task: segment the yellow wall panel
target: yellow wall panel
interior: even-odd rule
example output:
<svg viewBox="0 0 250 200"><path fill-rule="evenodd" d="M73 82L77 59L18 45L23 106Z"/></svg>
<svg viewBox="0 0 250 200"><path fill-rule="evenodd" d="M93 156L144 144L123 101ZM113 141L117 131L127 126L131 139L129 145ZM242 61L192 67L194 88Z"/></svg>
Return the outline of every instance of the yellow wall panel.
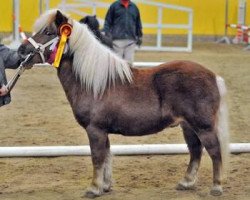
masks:
<svg viewBox="0 0 250 200"><path fill-rule="evenodd" d="M28 31L30 32L34 23L36 19L39 15L39 0L20 0L20 24L22 27L24 31Z"/></svg>
<svg viewBox="0 0 250 200"><path fill-rule="evenodd" d="M0 31L2 32L11 31L12 29L12 21L13 17L12 12L12 0L7 0L5 1L1 1L0 10L1 15L0 22Z"/></svg>
<svg viewBox="0 0 250 200"><path fill-rule="evenodd" d="M225 19L225 0L154 0L155 2L159 2L188 7L193 9L194 16L193 25L194 34L203 35L224 35ZM39 16L39 0L20 0L20 23L24 30L25 31L30 32L32 29L32 25L37 17ZM12 0L2 0L0 8L1 17L0 22L0 32L8 32L12 31ZM168 23L172 24L174 23L183 24L187 23L188 16L186 12L176 11L169 9L164 9L163 16L163 23ZM143 22L148 23L157 23L157 9L156 7L140 4L138 4L139 9L140 9ZM237 23L238 13L238 0L229 0L229 23ZM163 33L170 34L182 34L187 31L180 30L166 29ZM246 23L250 25L250 0L247 0L247 10ZM101 9L97 9L97 15L104 19L106 13L106 9ZM62 0L50 0L50 7L56 7ZM148 29L144 28L144 33L156 33L156 29ZM72 14L72 18L80 19L80 15ZM234 34L236 30L230 29L229 32L230 34ZM111 3L114 0L103 0L103 2L107 2ZM85 10L83 11L91 13L90 9ZM74 0L68 0L68 2L72 2Z"/></svg>

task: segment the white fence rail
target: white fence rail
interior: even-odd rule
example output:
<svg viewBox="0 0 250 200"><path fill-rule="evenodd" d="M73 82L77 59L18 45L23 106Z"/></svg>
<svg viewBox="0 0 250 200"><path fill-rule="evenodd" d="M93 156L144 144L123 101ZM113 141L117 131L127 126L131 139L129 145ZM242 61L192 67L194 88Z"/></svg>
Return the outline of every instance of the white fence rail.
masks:
<svg viewBox="0 0 250 200"><path fill-rule="evenodd" d="M41 157L46 156L44 157L57 156L90 156L90 147L87 145L84 146L40 146L32 147L0 147L0 157ZM159 155L168 154L184 154L188 153L188 149L186 144L140 144L138 145L111 145L111 150L112 154L117 155L144 155L155 154ZM250 143L234 143L230 145L230 153L250 153Z"/></svg>
<svg viewBox="0 0 250 200"><path fill-rule="evenodd" d="M132 64L136 67L155 67L164 63L165 62L135 62Z"/></svg>

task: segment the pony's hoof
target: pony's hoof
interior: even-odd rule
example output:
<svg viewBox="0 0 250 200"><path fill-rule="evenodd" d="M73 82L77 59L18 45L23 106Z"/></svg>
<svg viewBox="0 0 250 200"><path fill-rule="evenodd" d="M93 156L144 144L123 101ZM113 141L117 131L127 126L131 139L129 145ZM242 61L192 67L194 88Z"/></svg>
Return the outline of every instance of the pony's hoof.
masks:
<svg viewBox="0 0 250 200"><path fill-rule="evenodd" d="M219 196L223 194L223 190L221 186L215 186L211 189L210 194L213 196Z"/></svg>
<svg viewBox="0 0 250 200"><path fill-rule="evenodd" d="M186 182L182 181L178 183L176 187L176 190L194 190L195 188L194 182Z"/></svg>
<svg viewBox="0 0 250 200"><path fill-rule="evenodd" d="M84 197L91 198L92 199L100 196L103 194L101 192L95 191L90 189L86 191Z"/></svg>
<svg viewBox="0 0 250 200"><path fill-rule="evenodd" d="M111 186L112 185L106 185L108 186L104 186L103 191L106 193L108 193L112 191Z"/></svg>

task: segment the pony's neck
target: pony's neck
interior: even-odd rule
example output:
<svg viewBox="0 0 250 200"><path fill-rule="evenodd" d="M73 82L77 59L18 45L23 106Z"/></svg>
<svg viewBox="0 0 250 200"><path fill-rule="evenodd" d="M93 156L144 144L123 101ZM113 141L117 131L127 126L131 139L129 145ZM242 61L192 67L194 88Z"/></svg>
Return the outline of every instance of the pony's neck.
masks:
<svg viewBox="0 0 250 200"><path fill-rule="evenodd" d="M85 90L82 89L81 86L79 79L76 77L72 67L73 65L73 58L71 57L66 57L61 60L61 62L60 66L57 70L57 74L63 88L65 92L66 96L70 103L72 105L75 98L78 94L79 93L85 94Z"/></svg>
<svg viewBox="0 0 250 200"><path fill-rule="evenodd" d="M86 128L89 122L89 120L88 122L90 110L94 101L94 98L92 94L88 92L83 88L82 88L79 80L75 75L72 69L73 58L64 58L61 62L60 66L57 70L57 74L63 88L66 96L70 104L74 114L77 115L77 113L84 113L84 116L81 118L76 118L77 120L79 119L82 121L77 121L85 128Z"/></svg>

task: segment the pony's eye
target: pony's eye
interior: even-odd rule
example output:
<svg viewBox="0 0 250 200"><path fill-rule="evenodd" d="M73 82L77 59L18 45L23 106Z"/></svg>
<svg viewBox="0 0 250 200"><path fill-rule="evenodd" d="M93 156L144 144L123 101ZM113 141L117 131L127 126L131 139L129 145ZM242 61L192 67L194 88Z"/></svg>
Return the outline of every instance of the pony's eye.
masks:
<svg viewBox="0 0 250 200"><path fill-rule="evenodd" d="M53 34L54 33L52 33L49 31L45 31L45 34L49 36Z"/></svg>

